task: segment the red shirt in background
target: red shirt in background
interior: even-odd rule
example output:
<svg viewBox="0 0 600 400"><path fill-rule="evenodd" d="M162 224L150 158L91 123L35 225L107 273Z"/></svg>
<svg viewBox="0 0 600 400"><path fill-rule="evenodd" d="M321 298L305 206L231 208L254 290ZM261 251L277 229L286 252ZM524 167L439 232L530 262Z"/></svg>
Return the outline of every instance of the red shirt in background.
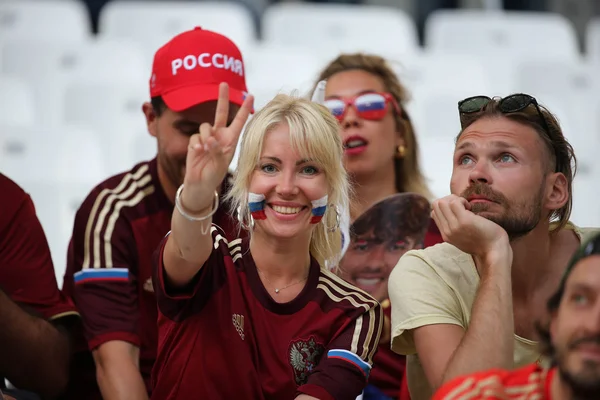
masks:
<svg viewBox="0 0 600 400"><path fill-rule="evenodd" d="M173 292L165 283L162 257L164 246L158 254L154 281L159 310L159 352L153 375L153 399L243 399L268 400L293 399L301 393L324 400L355 399L366 385L383 322L381 308L373 298L324 269L313 259L306 285L296 298L286 303L277 303L263 287L248 246L248 240L237 239L229 242L223 238L223 232L213 226L212 235L214 244L212 253L187 290Z"/></svg>
<svg viewBox="0 0 600 400"><path fill-rule="evenodd" d="M552 400L550 389L556 369L542 368L539 364L534 363L513 371L499 370L497 369L473 374L457 378L442 386L434 395L433 400L460 400L464 399L475 400L512 400L523 399Z"/></svg>
<svg viewBox="0 0 600 400"><path fill-rule="evenodd" d="M436 244L444 242L443 238L434 220L431 219L429 227L424 239L424 243L423 248L427 248Z"/></svg>
<svg viewBox="0 0 600 400"><path fill-rule="evenodd" d="M76 309L70 300L59 291L48 243L42 227L36 215L35 208L30 196L14 182L4 175L0 174L0 287L11 300L31 313L56 323L60 323L63 318L77 315Z"/></svg>
<svg viewBox="0 0 600 400"><path fill-rule="evenodd" d="M83 325L75 335L79 341L67 398L92 400L101 398L96 380L95 365L90 351L106 342L114 340L126 341L140 348L140 370L150 394L150 376L156 358L158 314L152 280L152 256L161 241L170 229L173 205L166 196L158 179L157 160L147 162L139 163L130 171L111 177L94 188L85 200L76 214L72 238L69 248L63 291L73 299L81 314ZM227 232L237 233L234 222L226 212L226 206L221 206L213 219Z"/></svg>
<svg viewBox="0 0 600 400"><path fill-rule="evenodd" d="M53 320L70 315L77 315L76 308L68 298L62 295L58 288L54 268L48 243L42 227L36 215L35 208L30 196L14 182L4 175L0 173L0 288L16 303L25 308L38 314L44 319Z"/></svg>

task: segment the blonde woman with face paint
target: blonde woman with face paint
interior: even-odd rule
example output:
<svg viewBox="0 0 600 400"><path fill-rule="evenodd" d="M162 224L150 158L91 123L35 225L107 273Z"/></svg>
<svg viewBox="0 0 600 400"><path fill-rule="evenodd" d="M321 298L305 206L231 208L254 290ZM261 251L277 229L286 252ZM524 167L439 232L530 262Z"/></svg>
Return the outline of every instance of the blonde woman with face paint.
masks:
<svg viewBox="0 0 600 400"><path fill-rule="evenodd" d="M339 228L339 210L348 207L348 180L342 162L342 148L337 122L325 107L307 100L280 95L256 114L246 129L234 181L228 196L241 223L250 232L247 238L227 241L219 227L211 223L211 216L219 206L215 191L225 176L243 126L252 107L252 96L248 97L230 126L225 126L228 109L228 88L222 83L214 124L202 124L200 133L190 138L184 182L178 192L171 229L157 253L154 282L159 311L159 336L158 357L153 374L155 384L152 399L236 398L259 399L355 399L366 385L382 327L382 313L379 304L372 297L328 272L317 260L336 260L340 254L339 241L331 240L331 231Z"/></svg>

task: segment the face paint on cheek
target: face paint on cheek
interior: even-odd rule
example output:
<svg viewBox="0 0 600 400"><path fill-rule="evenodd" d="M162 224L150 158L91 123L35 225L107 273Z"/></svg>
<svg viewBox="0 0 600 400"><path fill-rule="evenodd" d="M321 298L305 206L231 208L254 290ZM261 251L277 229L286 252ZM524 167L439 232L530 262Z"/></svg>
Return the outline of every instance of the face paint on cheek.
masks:
<svg viewBox="0 0 600 400"><path fill-rule="evenodd" d="M315 224L319 223L322 219L322 218L325 213L327 206L328 196L326 195L319 199L311 201L312 205L312 215L310 223Z"/></svg>
<svg viewBox="0 0 600 400"><path fill-rule="evenodd" d="M262 220L266 219L266 215L264 210L265 202L265 196L261 194L249 193L248 198L249 202L248 204L252 218L255 220Z"/></svg>

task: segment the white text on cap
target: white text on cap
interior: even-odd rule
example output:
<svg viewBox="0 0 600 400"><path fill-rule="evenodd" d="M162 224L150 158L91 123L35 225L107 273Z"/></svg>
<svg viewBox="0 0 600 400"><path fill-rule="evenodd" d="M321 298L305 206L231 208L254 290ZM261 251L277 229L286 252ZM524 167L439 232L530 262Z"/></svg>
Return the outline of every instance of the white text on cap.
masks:
<svg viewBox="0 0 600 400"><path fill-rule="evenodd" d="M175 58L171 63L173 76L177 75L178 70L183 66L187 70L191 70L198 67L203 68L208 68L212 67L216 68L229 70L243 77L243 66L242 61L233 57L219 53L203 53L197 56L191 55L187 55L183 58Z"/></svg>

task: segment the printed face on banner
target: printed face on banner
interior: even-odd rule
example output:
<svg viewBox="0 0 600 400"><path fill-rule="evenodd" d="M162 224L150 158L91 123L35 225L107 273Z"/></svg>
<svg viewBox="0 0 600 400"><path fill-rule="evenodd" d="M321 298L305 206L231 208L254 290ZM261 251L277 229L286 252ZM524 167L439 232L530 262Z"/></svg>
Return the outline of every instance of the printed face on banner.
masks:
<svg viewBox="0 0 600 400"><path fill-rule="evenodd" d="M427 199L419 195L408 193L401 193L387 198L374 205L358 218L351 226L351 237L349 248L340 263L338 274L349 282L374 296L379 302L388 298L387 288L389 275L402 255L413 249L419 249L423 247L424 240L430 221L430 205Z"/></svg>

